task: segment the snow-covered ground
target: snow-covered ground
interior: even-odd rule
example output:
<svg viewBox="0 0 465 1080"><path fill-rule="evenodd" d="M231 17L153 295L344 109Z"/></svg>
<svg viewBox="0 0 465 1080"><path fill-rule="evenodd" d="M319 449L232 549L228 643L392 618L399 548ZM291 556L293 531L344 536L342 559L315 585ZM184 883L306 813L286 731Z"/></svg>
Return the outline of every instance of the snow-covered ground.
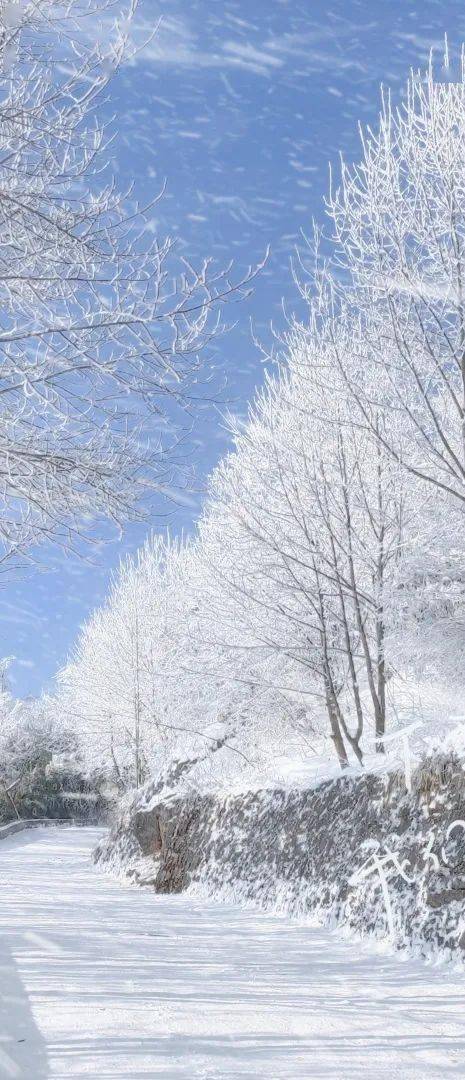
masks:
<svg viewBox="0 0 465 1080"><path fill-rule="evenodd" d="M183 1077L190 1080L231 1080L235 1077L351 1080L357 1077L428 1080L465 1075L465 988L463 974L447 968L431 968L343 940L337 934L260 913L178 897L157 897L152 893L102 877L88 860L98 829L38 829L4 840L0 846L1 1021L0 1036L0 1076L5 1078L96 1077L106 1080L122 1077Z"/></svg>

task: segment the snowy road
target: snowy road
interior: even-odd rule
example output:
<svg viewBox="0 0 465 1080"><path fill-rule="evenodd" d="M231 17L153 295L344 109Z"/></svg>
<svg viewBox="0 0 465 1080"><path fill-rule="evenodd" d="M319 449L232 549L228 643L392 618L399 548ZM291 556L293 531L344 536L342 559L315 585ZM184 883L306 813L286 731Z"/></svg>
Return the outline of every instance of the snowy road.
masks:
<svg viewBox="0 0 465 1080"><path fill-rule="evenodd" d="M5 1078L94 1077L105 1079L150 1077L231 1080L235 1077L350 1080L357 1078L442 1078L465 1075L465 979L461 974L399 960L339 939L337 935L261 914L179 898L157 898L149 891L120 885L99 875L88 860L98 832L92 829L41 829L9 838L0 844L1 1017L0 1042L0 1076Z"/></svg>

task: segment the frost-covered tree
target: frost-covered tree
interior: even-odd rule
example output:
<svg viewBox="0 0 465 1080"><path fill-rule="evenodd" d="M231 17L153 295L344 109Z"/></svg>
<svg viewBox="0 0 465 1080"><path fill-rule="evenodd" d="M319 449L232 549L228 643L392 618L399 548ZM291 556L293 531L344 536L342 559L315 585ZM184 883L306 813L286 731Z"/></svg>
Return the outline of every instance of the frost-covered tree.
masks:
<svg viewBox="0 0 465 1080"><path fill-rule="evenodd" d="M89 758L109 762L121 786L128 784L138 787L146 776L152 742L157 741L151 727L156 727L155 676L153 665L156 645L164 628L165 593L163 587L164 544L156 541L146 544L134 562L130 557L123 562L112 583L107 601L85 624L79 636L72 656L60 679L62 689L59 708L85 735Z"/></svg>
<svg viewBox="0 0 465 1080"><path fill-rule="evenodd" d="M73 545L86 530L89 521L104 516L118 523L137 513L149 488L162 488L171 478L170 444L159 436L165 421L178 422L177 411L189 404L193 382L199 397L200 352L214 330L216 314L232 291L244 294L245 281L233 286L226 272L215 275L207 260L196 269L176 256L172 242L155 237L150 227L151 207L140 208L131 191L119 190L109 162L111 132L103 121L101 97L124 55L134 2L119 22L110 1L75 0L58 5L54 0L10 0L0 5L0 351L0 553L4 559L47 539Z"/></svg>
<svg viewBox="0 0 465 1080"><path fill-rule="evenodd" d="M344 288L337 301L339 331L334 337L334 357L362 423L402 467L411 480L412 502L425 505L405 557L401 610L405 661L409 641L417 670L435 672L436 677L463 666L462 566L464 554L465 462L465 189L463 180L465 163L465 73L463 48L458 72L453 70L446 45L443 70L437 74L432 63L426 73L412 73L403 102L397 109L385 95L378 128L364 133L361 162L353 167L343 165L340 187L330 195L328 210L334 226L335 260L344 265Z"/></svg>
<svg viewBox="0 0 465 1080"><path fill-rule="evenodd" d="M290 681L298 679L301 695L307 695L310 715L323 703L340 761L347 765L346 743L361 761L365 715L372 716L380 750L386 723L386 684L389 667L386 657L386 632L403 524L403 503L397 468L370 435L352 422L343 384L335 389L331 340L296 329L288 342L290 373L269 381L265 392L259 397L245 429L236 433L237 452L218 468L210 491L215 512L210 514L204 540L208 549L210 531L216 534L215 551L211 556L221 585L218 596L231 591L241 615L242 648L287 658ZM229 544L222 544L222 534L229 537Z"/></svg>
<svg viewBox="0 0 465 1080"><path fill-rule="evenodd" d="M446 50L445 68L437 78L432 63L426 73L411 74L404 102L396 109L385 95L378 128L363 134L362 159L355 167L343 165L340 187L331 194L328 208L333 223L338 260L342 259L351 289L350 302L358 315L346 326L357 346L349 363L340 348L337 357L365 420L374 431L380 406L388 417L389 431L382 429L377 435L413 476L435 486L438 495L449 496L463 508L465 501L465 113L465 71L463 51L459 76L454 80Z"/></svg>
<svg viewBox="0 0 465 1080"><path fill-rule="evenodd" d="M81 734L89 762L108 765L122 788L139 785L149 772L165 782L195 773L198 782L214 775L217 781L246 767L252 769L279 747L284 723L295 741L301 743L300 734L291 723L297 711L278 690L278 663L267 660L266 678L262 660L235 649L230 633L230 606L224 593L217 594L217 577L209 571L200 542L177 543L157 538L147 544L136 559L124 561L106 602L84 626L71 657L61 676L56 709Z"/></svg>

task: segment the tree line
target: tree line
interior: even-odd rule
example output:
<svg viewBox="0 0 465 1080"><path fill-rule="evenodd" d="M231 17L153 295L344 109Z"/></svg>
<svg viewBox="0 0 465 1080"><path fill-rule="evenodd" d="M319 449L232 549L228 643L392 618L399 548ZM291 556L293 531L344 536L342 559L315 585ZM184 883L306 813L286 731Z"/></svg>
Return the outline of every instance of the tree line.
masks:
<svg viewBox="0 0 465 1080"><path fill-rule="evenodd" d="M195 765L198 776L207 775L217 754L224 770L259 766L281 752L309 752L331 740L340 767L363 762L368 746L381 755L402 680L411 675L463 680L463 545L465 490L465 75L463 49L458 72L450 71L447 49L440 81L431 62L426 72L412 73L399 107L384 93L378 127L362 132L360 160L354 166L343 162L326 200L324 229L315 232L297 276L306 316L290 320L265 383L251 405L246 423L229 422L234 447L213 472L195 535L187 540L153 537L136 558L123 562L106 602L85 625L60 680L59 706L84 727L96 754L110 757L122 785L140 785L151 771L182 759Z"/></svg>

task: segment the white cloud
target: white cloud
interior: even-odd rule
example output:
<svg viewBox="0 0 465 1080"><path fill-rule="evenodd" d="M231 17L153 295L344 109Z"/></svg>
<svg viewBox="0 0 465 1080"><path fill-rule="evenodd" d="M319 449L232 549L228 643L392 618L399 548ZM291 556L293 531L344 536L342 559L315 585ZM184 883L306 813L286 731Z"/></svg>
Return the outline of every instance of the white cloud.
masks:
<svg viewBox="0 0 465 1080"><path fill-rule="evenodd" d="M280 57L241 40L235 41L230 40L223 42L218 39L214 49L207 51L202 47L198 37L189 26L186 20L179 17L166 17L161 21L156 30L145 20L137 19L132 31L132 38L137 50L133 61L144 63L155 63L161 66L177 66L195 69L204 68L241 68L262 76L268 76L272 70L282 66L283 61Z"/></svg>
<svg viewBox="0 0 465 1080"><path fill-rule="evenodd" d="M132 29L132 37L138 51L133 58L134 62L198 69L218 68L222 70L239 68L263 77L269 77L282 68L286 67L297 59L304 60L307 70L336 69L343 71L349 68L365 72L364 66L351 52L348 42L355 29L352 23L345 21L336 25L329 21L320 25L309 25L305 33L268 34L264 41L256 37L255 28L249 24L243 24L251 36L246 37L242 28L238 38L222 39L219 22L213 39L208 34L203 37L182 15L162 16L160 21L154 16L153 22L138 16ZM233 20L229 19L229 31Z"/></svg>

